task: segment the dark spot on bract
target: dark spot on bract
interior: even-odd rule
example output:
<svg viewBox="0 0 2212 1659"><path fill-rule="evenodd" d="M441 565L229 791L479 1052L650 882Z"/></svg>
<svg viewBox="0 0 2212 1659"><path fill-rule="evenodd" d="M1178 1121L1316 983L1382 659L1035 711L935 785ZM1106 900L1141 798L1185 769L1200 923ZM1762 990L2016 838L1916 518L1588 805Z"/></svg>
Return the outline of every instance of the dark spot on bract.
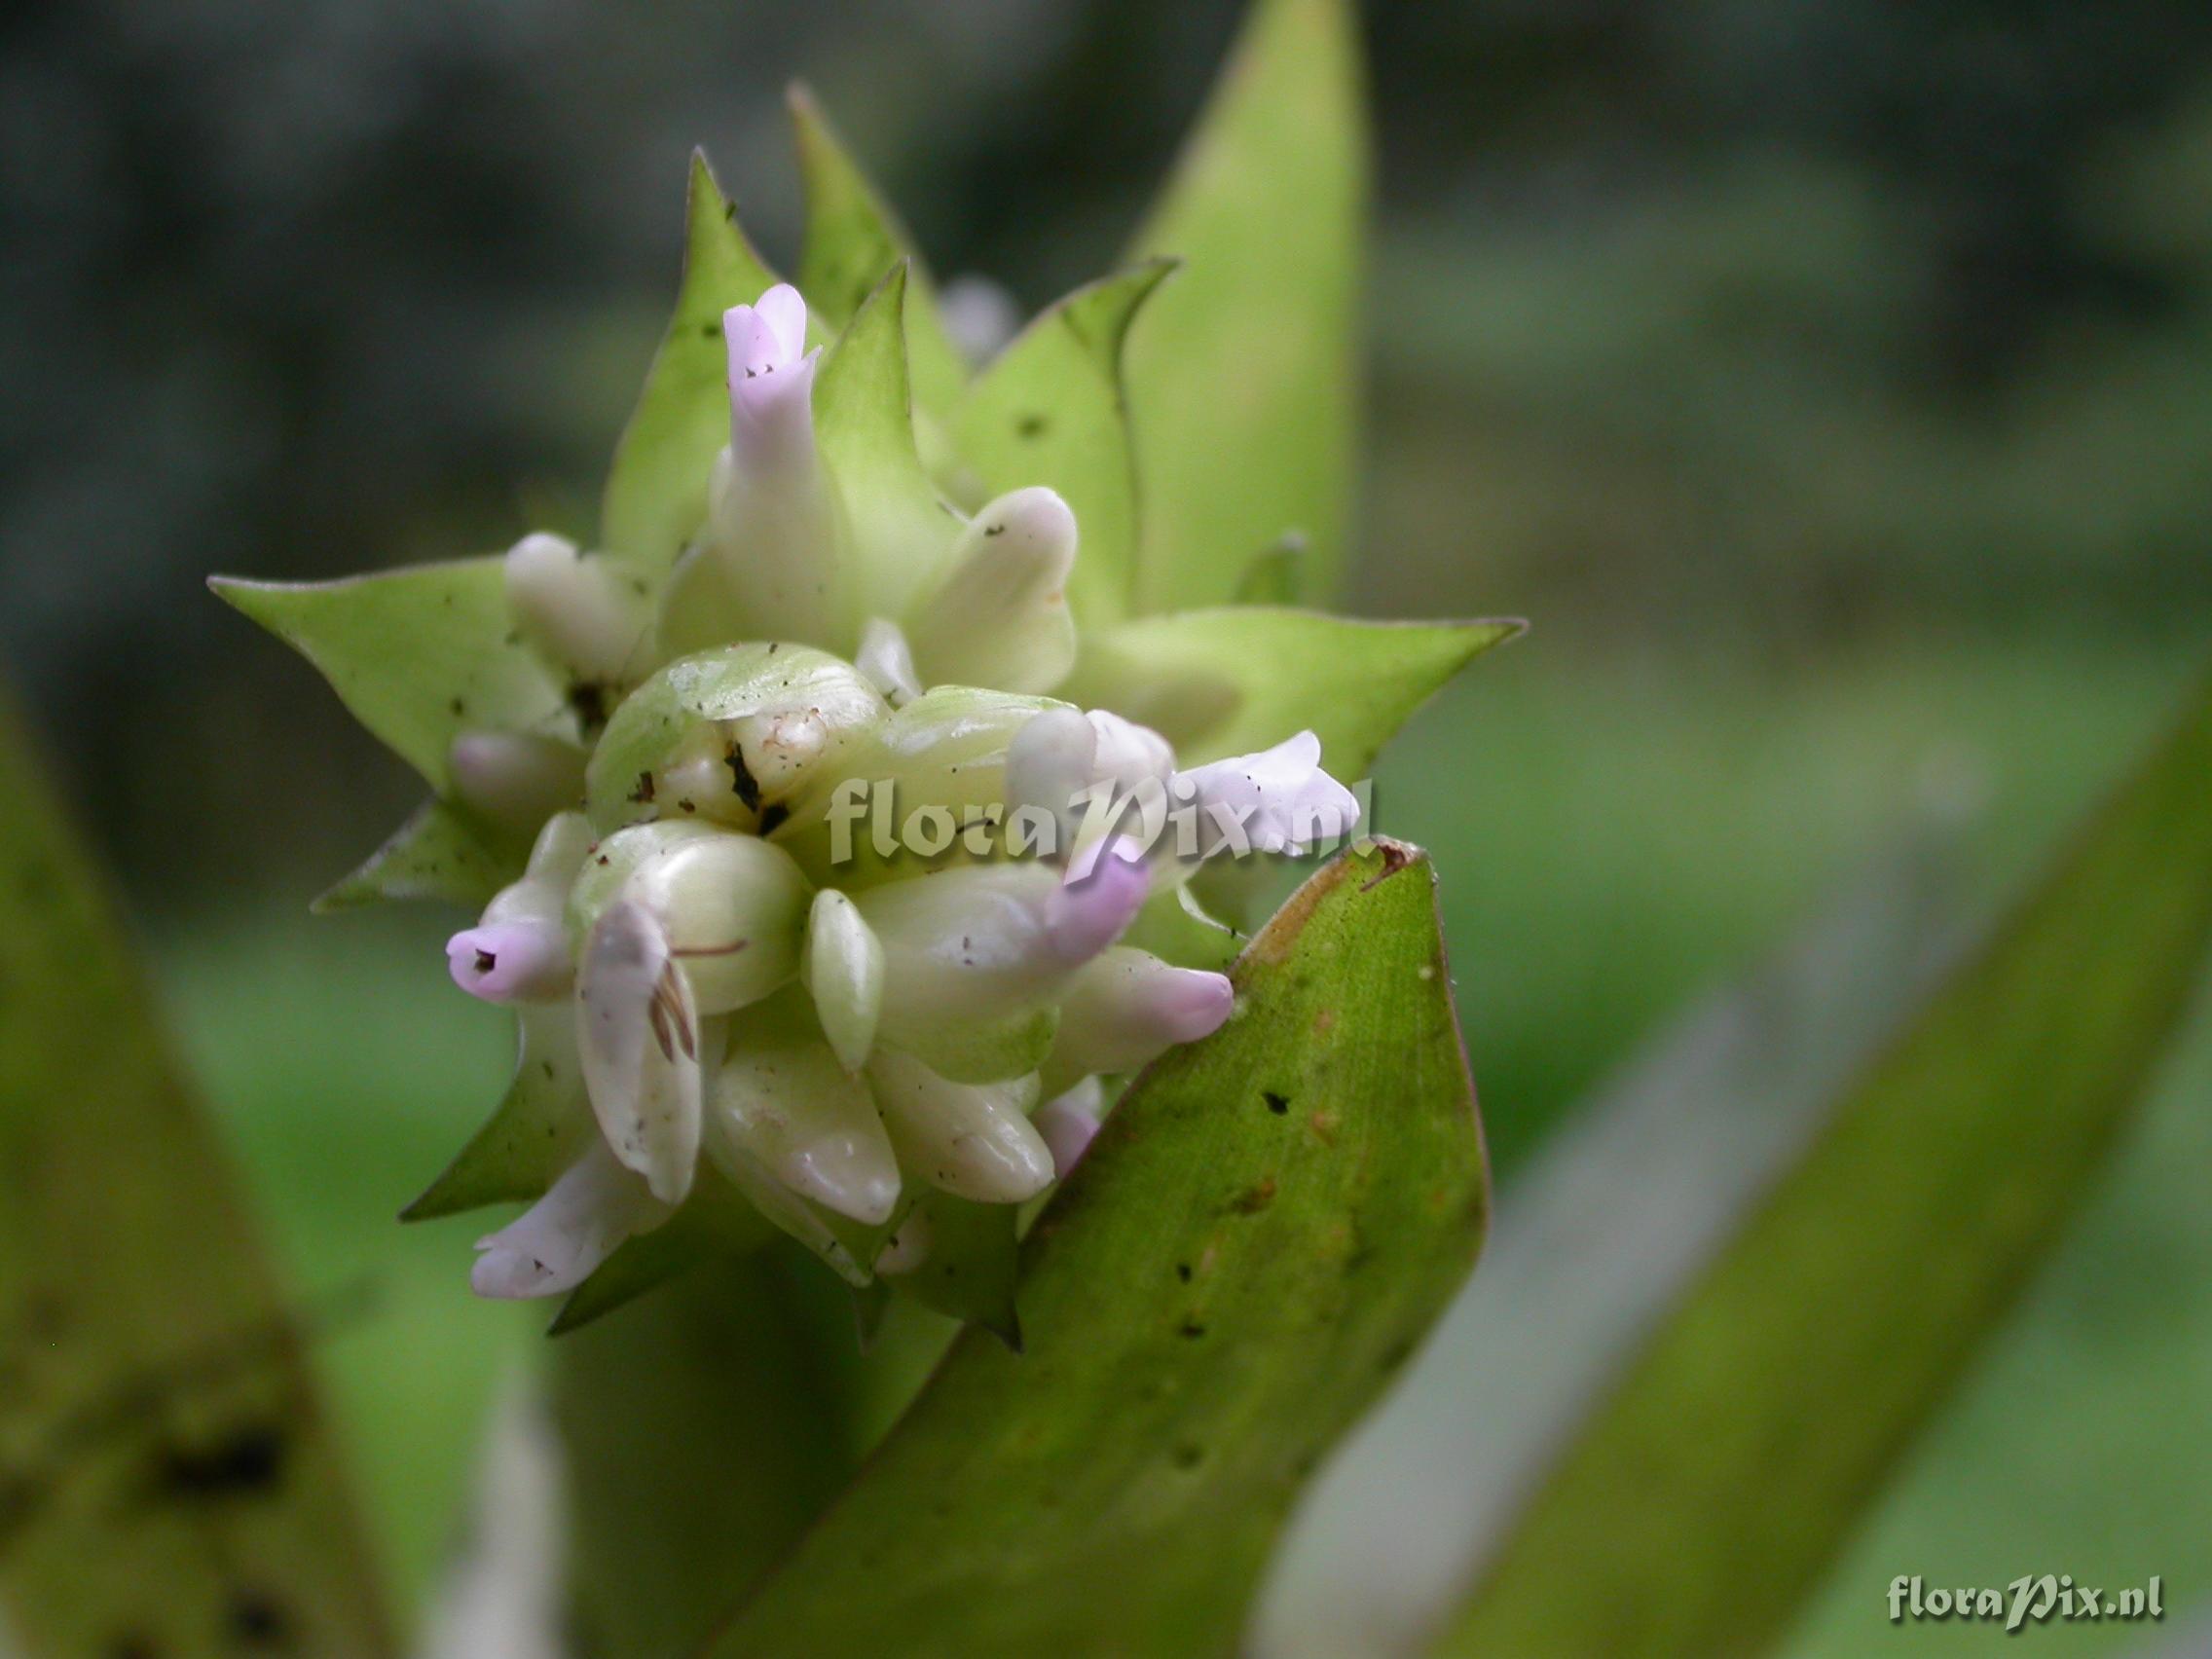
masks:
<svg viewBox="0 0 2212 1659"><path fill-rule="evenodd" d="M607 687L596 682L578 682L571 686L568 695L569 704L581 724L588 729L595 729L604 724L607 717Z"/></svg>
<svg viewBox="0 0 2212 1659"><path fill-rule="evenodd" d="M726 762L732 775L734 791L743 804L749 809L758 811L762 793L745 758L741 745L733 744L727 752Z"/></svg>
<svg viewBox="0 0 2212 1659"><path fill-rule="evenodd" d="M1026 440L1032 440L1042 435L1048 428L1049 423L1045 415L1032 413L1023 416L1017 421L1015 428L1018 436Z"/></svg>
<svg viewBox="0 0 2212 1659"><path fill-rule="evenodd" d="M1201 1323L1194 1319L1186 1319L1178 1326L1178 1334L1184 1338L1196 1340L1203 1337L1206 1333L1206 1327Z"/></svg>
<svg viewBox="0 0 2212 1659"><path fill-rule="evenodd" d="M1178 1263L1175 1270L1179 1281L1185 1283L1191 1282L1194 1275L1192 1266L1187 1263Z"/></svg>
<svg viewBox="0 0 2212 1659"><path fill-rule="evenodd" d="M465 712L465 704L463 698L456 697L451 700L449 705L451 713L458 718L462 717Z"/></svg>
<svg viewBox="0 0 2212 1659"><path fill-rule="evenodd" d="M1203 1447L1186 1442L1175 1447L1171 1456L1176 1467L1186 1470L1195 1468L1204 1459L1205 1454Z"/></svg>
<svg viewBox="0 0 2212 1659"><path fill-rule="evenodd" d="M106 1651L106 1659L159 1659L160 1649L151 1637L141 1632L129 1632L115 1637Z"/></svg>
<svg viewBox="0 0 2212 1659"><path fill-rule="evenodd" d="M272 1597L258 1591L240 1590L233 1596L228 1611L228 1621L232 1634L240 1643L250 1646L275 1646L288 1641L291 1622L283 1606Z"/></svg>
<svg viewBox="0 0 2212 1659"><path fill-rule="evenodd" d="M173 1447L163 1456L158 1471L158 1484L164 1492L179 1499L201 1501L258 1494L276 1487L280 1479L287 1447L282 1431L273 1424L251 1423L204 1446Z"/></svg>
<svg viewBox="0 0 2212 1659"><path fill-rule="evenodd" d="M643 770L638 775L636 784L628 798L632 802L640 804L651 803L655 795L655 781L651 772Z"/></svg>
<svg viewBox="0 0 2212 1659"><path fill-rule="evenodd" d="M1271 1089L1262 1094L1269 1110L1278 1116L1287 1114L1290 1104L1287 1097Z"/></svg>
<svg viewBox="0 0 2212 1659"><path fill-rule="evenodd" d="M1234 1198L1229 1207L1235 1213L1245 1215L1258 1214L1272 1204L1277 1190L1275 1181L1269 1176Z"/></svg>
<svg viewBox="0 0 2212 1659"><path fill-rule="evenodd" d="M1007 527L1002 523L996 525L986 526L983 533L986 537L993 537L1003 535Z"/></svg>
<svg viewBox="0 0 2212 1659"><path fill-rule="evenodd" d="M789 819L790 809L781 802L771 804L761 809L757 833L763 836L771 834Z"/></svg>

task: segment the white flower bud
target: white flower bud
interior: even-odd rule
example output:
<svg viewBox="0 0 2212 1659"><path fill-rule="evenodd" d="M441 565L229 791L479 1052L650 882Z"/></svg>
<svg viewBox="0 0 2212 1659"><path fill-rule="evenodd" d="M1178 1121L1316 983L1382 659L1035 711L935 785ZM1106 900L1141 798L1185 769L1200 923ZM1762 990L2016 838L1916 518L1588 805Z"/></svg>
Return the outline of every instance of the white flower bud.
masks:
<svg viewBox="0 0 2212 1659"><path fill-rule="evenodd" d="M1133 1072L1171 1047L1208 1037L1227 1020L1235 1005L1232 983L1221 974L1175 967L1140 949L1118 947L1107 950L1077 973L1066 988L1052 1054L1053 1075Z"/></svg>
<svg viewBox="0 0 2212 1659"><path fill-rule="evenodd" d="M451 745L449 762L456 798L489 822L508 830L530 832L553 814L575 806L583 797L586 756L572 745L535 734L482 730L461 733Z"/></svg>
<svg viewBox="0 0 2212 1659"><path fill-rule="evenodd" d="M950 554L949 572L941 587L910 608L905 631L922 684L956 683L1030 692L1049 692L1073 669L1076 647L1074 622L1066 602L1066 585L1078 551L1075 515L1054 492L1041 487L1016 491L985 505L963 534Z"/></svg>
<svg viewBox="0 0 2212 1659"><path fill-rule="evenodd" d="M830 888L816 893L811 909L800 973L827 1039L846 1070L858 1072L872 1049L883 1001L886 961L884 949L850 898Z"/></svg>
<svg viewBox="0 0 2212 1659"><path fill-rule="evenodd" d="M648 583L636 571L604 555L584 554L564 537L538 532L523 538L504 557L506 598L520 631L545 657L583 683L606 686L627 683L650 661L653 607Z"/></svg>
<svg viewBox="0 0 2212 1659"><path fill-rule="evenodd" d="M951 1083L910 1056L885 1049L869 1062L867 1075L903 1169L953 1196L990 1203L1016 1203L1041 1192L1053 1178L1052 1155L1026 1116L1039 1091L1035 1075L980 1086Z"/></svg>
<svg viewBox="0 0 2212 1659"><path fill-rule="evenodd" d="M899 1164L866 1082L847 1071L807 1020L803 1004L780 997L736 1016L729 1034L727 1057L715 1077L710 1101L710 1133L728 1135L789 1190L866 1225L888 1220L902 1189Z"/></svg>

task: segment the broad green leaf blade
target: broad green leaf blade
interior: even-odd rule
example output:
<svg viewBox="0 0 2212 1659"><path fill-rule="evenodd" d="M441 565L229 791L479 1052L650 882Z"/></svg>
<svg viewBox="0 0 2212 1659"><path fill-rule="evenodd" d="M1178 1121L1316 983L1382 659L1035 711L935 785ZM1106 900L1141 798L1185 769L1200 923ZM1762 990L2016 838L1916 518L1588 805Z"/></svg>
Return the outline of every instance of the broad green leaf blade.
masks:
<svg viewBox="0 0 2212 1659"><path fill-rule="evenodd" d="M907 260L910 274L903 319L915 398L933 417L944 418L955 405L968 376L966 361L942 325L926 267L908 234L854 161L805 87L793 86L789 98L805 196L806 221L797 285L811 307L832 330L846 326L895 264Z"/></svg>
<svg viewBox="0 0 2212 1659"><path fill-rule="evenodd" d="M855 563L856 587L868 613L898 619L912 596L934 589L960 525L956 516L940 498L916 452L905 343L901 320L910 290L907 266L898 265L876 287L823 361L814 391L817 442L840 500L847 548Z"/></svg>
<svg viewBox="0 0 2212 1659"><path fill-rule="evenodd" d="M584 1088L572 1007L566 999L557 1003L521 1006L517 1012L517 1060L506 1091L492 1116L431 1185L400 1214L403 1221L429 1220L501 1202L535 1200L582 1152L595 1128Z"/></svg>
<svg viewBox="0 0 2212 1659"><path fill-rule="evenodd" d="M1300 593L1309 604L1331 598L1344 569L1351 504L1358 398L1357 327L1370 157L1351 0L1260 0L1162 199L1136 240L1136 253L1181 257L1188 269L1157 301L1131 339L1128 371L1147 520L1138 602L1147 612L1226 602L1252 560L1292 534L1306 540Z"/></svg>
<svg viewBox="0 0 2212 1659"><path fill-rule="evenodd" d="M453 804L433 798L424 803L396 831L354 870L318 897L311 907L317 915L343 911L387 902L431 900L476 910L521 874L524 861L520 851L501 846Z"/></svg>
<svg viewBox="0 0 2212 1659"><path fill-rule="evenodd" d="M708 480L716 455L729 442L729 408L721 316L730 306L755 303L777 279L748 241L702 154L694 152L690 167L686 220L686 253L677 307L612 460L602 505L602 547L664 574L706 517Z"/></svg>
<svg viewBox="0 0 2212 1659"><path fill-rule="evenodd" d="M1845 882L1825 908L1744 976L1666 1027L1546 1139L1535 1161L1502 1189L1483 1262L1402 1383L1341 1449L1306 1498L1274 1562L1255 1644L1268 1659L1417 1653L1462 1590L1468 1565L1493 1547L1554 1450L1591 1409L1653 1325L1728 1241L1731 1231L1824 1124L1838 1097L1931 986L1958 941L1963 902L1957 825L1925 824Z"/></svg>
<svg viewBox="0 0 2212 1659"><path fill-rule="evenodd" d="M853 1462L847 1395L855 1346L839 1286L816 1265L764 1252L695 1274L564 1341L555 1348L554 1398L576 1501L572 1582L579 1649L610 1659L659 1659L695 1651L719 1614L771 1566L831 1496Z"/></svg>
<svg viewBox="0 0 2212 1659"><path fill-rule="evenodd" d="M973 385L954 418L953 439L963 461L974 470L985 498L1038 483L1053 488L1069 502L1079 525L1080 550L1069 588L1079 623L1090 629L1124 618L1132 610L1139 541L1138 498L1122 368L1124 342L1140 308L1174 266L1158 259L1076 290L1044 313L992 361Z"/></svg>
<svg viewBox="0 0 2212 1659"><path fill-rule="evenodd" d="M2212 937L2212 685L2205 686L2176 729L1842 1104L1829 1126L1656 1334L1553 1471L1492 1563L1446 1646L1451 1653L1699 1655L1754 1651L1776 1638L1916 1431L1942 1401L2071 1214L2168 1044Z"/></svg>
<svg viewBox="0 0 2212 1659"><path fill-rule="evenodd" d="M1264 749L1309 727L1321 736L1325 764L1347 783L1365 775L1379 750L1416 709L1474 656L1523 631L1517 621L1390 623L1359 621L1302 610L1259 608L1223 608L1138 619L1088 637L1075 676L1060 693L1083 706L1104 707L1161 730L1174 744L1183 765Z"/></svg>
<svg viewBox="0 0 2212 1659"><path fill-rule="evenodd" d="M1424 855L1385 842L1326 866L1254 940L1237 967L1241 1013L1209 1042L1172 1052L1143 1076L1025 1241L1019 1294L1025 1354L971 1327L859 1479L713 1648L720 1656L866 1652L879 1655L1223 1654L1234 1651L1250 1589L1289 1502L1324 1452L1403 1363L1472 1260L1485 1216L1484 1160L1435 918L1434 878Z"/></svg>
<svg viewBox="0 0 2212 1659"><path fill-rule="evenodd" d="M327 582L282 583L216 577L209 584L218 596L300 651L321 673L357 720L419 772L440 796L451 794L450 751L454 738L469 729L561 732L572 724L562 685L516 636L504 596L501 559L489 558L423 565Z"/></svg>
<svg viewBox="0 0 2212 1659"><path fill-rule="evenodd" d="M235 1177L167 1051L97 874L0 708L0 1609L28 1655L232 1652L242 1629L281 1629L292 1651L368 1659L396 1649L294 1317L241 1205Z"/></svg>

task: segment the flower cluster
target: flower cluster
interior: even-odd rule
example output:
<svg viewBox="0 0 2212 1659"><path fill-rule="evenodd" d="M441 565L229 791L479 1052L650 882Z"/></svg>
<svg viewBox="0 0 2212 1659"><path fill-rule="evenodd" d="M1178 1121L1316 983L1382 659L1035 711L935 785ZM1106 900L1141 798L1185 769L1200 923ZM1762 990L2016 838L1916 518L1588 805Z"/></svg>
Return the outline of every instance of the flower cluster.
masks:
<svg viewBox="0 0 2212 1659"><path fill-rule="evenodd" d="M473 816L535 835L525 868L447 948L457 984L521 1014L524 1072L541 1075L535 1124L561 1152L548 1190L516 1221L481 1240L471 1283L487 1297L539 1297L576 1288L628 1239L665 1225L707 1182L736 1194L858 1280L927 1261L932 1198L1014 1206L1063 1176L1096 1126L1102 1083L1216 1029L1233 1014L1230 980L1129 943L1148 912L1195 913L1183 886L1197 864L1227 847L1294 851L1358 816L1308 731L1262 752L1182 769L1166 737L1114 713L1054 700L1079 654L1066 594L1080 545L1076 515L1051 488L1017 488L965 515L934 498L919 512L877 498L869 475L826 454L814 410L823 358L798 291L780 284L724 313L730 440L714 460L702 528L664 574L544 534L527 536L503 558L500 598L513 632L568 695L571 723L468 727L451 741L453 793ZM1034 854L1004 835L928 855L853 845L832 824L857 783L997 826L1025 809L1065 830ZM1213 831L1176 851L1087 808L1100 799L1190 802Z"/></svg>

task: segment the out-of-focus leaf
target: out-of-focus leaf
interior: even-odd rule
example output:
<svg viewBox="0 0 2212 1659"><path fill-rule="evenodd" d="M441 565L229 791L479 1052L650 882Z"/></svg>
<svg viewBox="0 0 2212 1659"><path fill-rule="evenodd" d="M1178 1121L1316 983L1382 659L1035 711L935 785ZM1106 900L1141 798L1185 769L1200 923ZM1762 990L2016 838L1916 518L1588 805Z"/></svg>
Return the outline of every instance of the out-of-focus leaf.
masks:
<svg viewBox="0 0 2212 1659"><path fill-rule="evenodd" d="M310 907L317 914L345 911L384 902L432 900L475 910L485 904L498 890L519 877L525 861L519 849L503 848L454 805L434 798L425 802L358 867L318 897Z"/></svg>
<svg viewBox="0 0 2212 1659"><path fill-rule="evenodd" d="M2172 734L1843 1102L1826 1129L1663 1325L1559 1462L1485 1571L1447 1646L1455 1653L1701 1655L1753 1651L1776 1637L1913 1435L1944 1397L2076 1206L2168 1043L2212 936L2212 686L2205 687Z"/></svg>
<svg viewBox="0 0 2212 1659"><path fill-rule="evenodd" d="M1060 693L1083 706L1104 707L1158 729L1170 739L1183 765L1264 749L1309 727L1320 736L1329 770L1346 781L1364 776L1378 751L1411 714L1472 657L1522 631L1523 623L1503 620L1403 623L1358 621L1297 609L1229 607L1137 619L1088 637L1074 679Z"/></svg>
<svg viewBox="0 0 2212 1659"><path fill-rule="evenodd" d="M1123 347L1132 319L1174 264L1158 259L1081 288L1043 313L991 362L971 387L954 420L955 444L987 498L1031 485L1050 485L1067 500L1079 525L1080 551L1069 587L1078 622L1090 628L1123 619L1132 609L1139 540L1138 501L1122 371Z"/></svg>
<svg viewBox="0 0 2212 1659"><path fill-rule="evenodd" d="M357 720L418 771L441 796L451 794L450 750L455 737L467 730L556 731L570 721L563 686L516 636L504 596L502 560L491 557L421 566L325 582L282 583L217 577L209 583L217 595L301 652L325 678Z"/></svg>
<svg viewBox="0 0 2212 1659"><path fill-rule="evenodd" d="M1485 1217L1485 1169L1424 855L1389 842L1332 862L1255 939L1236 968L1240 1014L1208 1042L1173 1051L1142 1077L1025 1240L1019 1293L1025 1355L971 1327L868 1466L714 1647L720 1656L863 1652L881 1655L1215 1654L1234 1650L1251 1585L1291 1499L1325 1450L1404 1362L1471 1262Z"/></svg>
<svg viewBox="0 0 2212 1659"><path fill-rule="evenodd" d="M572 1580L582 1649L608 1659L658 1659L695 1651L716 1618L765 1571L830 1498L854 1461L847 1382L855 1357L848 1312L837 1283L813 1263L788 1264L778 1252L759 1252L688 1277L561 1342L555 1351L555 1408L570 1459L575 1517Z"/></svg>
<svg viewBox="0 0 2212 1659"><path fill-rule="evenodd" d="M908 267L899 264L877 286L822 362L814 394L818 445L839 496L861 589L878 615L897 617L909 597L934 585L958 530L958 520L941 501L922 465L915 444L905 345L901 320L909 293Z"/></svg>
<svg viewBox="0 0 2212 1659"><path fill-rule="evenodd" d="M1266 606L1294 606L1301 589L1306 559L1305 538L1292 534L1254 558L1238 579L1234 599L1237 605Z"/></svg>
<svg viewBox="0 0 2212 1659"><path fill-rule="evenodd" d="M0 1603L29 1654L237 1653L256 1633L280 1632L289 1650L362 1659L394 1651L385 1608L303 1351L303 1338L240 1201L235 1179L168 1054L98 878L17 737L12 711L0 716Z"/></svg>
<svg viewBox="0 0 2212 1659"><path fill-rule="evenodd" d="M721 314L733 305L755 303L776 280L737 224L735 205L722 195L702 153L693 153L689 178L684 267L676 310L612 460L602 507L602 545L655 572L665 572L706 518L708 480L715 457L730 438L726 353L721 334Z"/></svg>
<svg viewBox="0 0 2212 1659"><path fill-rule="evenodd" d="M565 999L555 1003L523 1005L518 1010L517 1061L507 1090L491 1117L425 1192L401 1212L403 1222L435 1219L495 1203L535 1199L581 1152L594 1125L585 1097L572 1006Z"/></svg>
<svg viewBox="0 0 2212 1659"><path fill-rule="evenodd" d="M1181 257L1188 269L1158 300L1130 341L1128 373L1145 501L1145 543L1138 587L1140 608L1151 611L1218 604L1230 599L1250 561L1294 533L1307 540L1300 595L1309 603L1329 599L1344 566L1350 509L1358 393L1355 338L1368 183L1368 140L1351 0L1260 0L1162 199L1135 242L1138 254Z"/></svg>
<svg viewBox="0 0 2212 1659"><path fill-rule="evenodd" d="M926 267L906 231L852 158L805 87L793 87L790 98L806 204L806 220L798 284L809 305L830 328L844 328L896 263L909 261L903 321L915 397L923 409L940 420L952 409L967 379L967 363L943 326Z"/></svg>
<svg viewBox="0 0 2212 1659"><path fill-rule="evenodd" d="M1277 1556L1258 1631L1258 1650L1272 1659L1415 1653L1561 1442L1677 1295L1726 1243L1731 1230L1817 1131L1838 1095L1934 978L1959 930L1956 829L1932 821L1847 882L1827 908L1758 966L1664 1031L1548 1139L1536 1162L1503 1188L1484 1260L1402 1386L1351 1437L1309 1492Z"/></svg>

